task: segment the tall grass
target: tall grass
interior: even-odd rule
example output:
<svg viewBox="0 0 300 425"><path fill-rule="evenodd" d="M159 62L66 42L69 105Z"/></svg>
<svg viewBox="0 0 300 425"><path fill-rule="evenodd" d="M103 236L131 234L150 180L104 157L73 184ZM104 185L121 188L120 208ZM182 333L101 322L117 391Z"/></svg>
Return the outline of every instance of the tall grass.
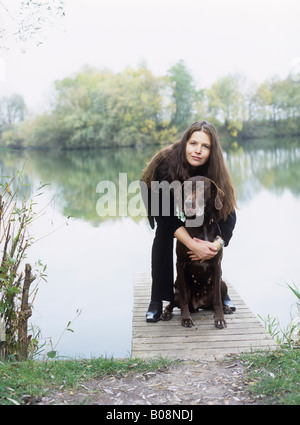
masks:
<svg viewBox="0 0 300 425"><path fill-rule="evenodd" d="M270 335L275 339L278 344L282 345L284 344L291 347L300 345L300 302L296 302L297 310L296 316L292 318L290 322L286 327L282 327L278 319L269 315L264 318L258 315L263 322ZM300 293L296 285L293 282L293 286L287 284L287 286L294 294L299 301L300 299Z"/></svg>
<svg viewBox="0 0 300 425"><path fill-rule="evenodd" d="M300 405L300 305L297 300L297 314L285 328L282 328L277 318L273 318L268 315L264 320L265 326L272 337L276 339L279 345L278 351L262 352L256 352L249 354L244 354L240 356L245 366L245 370L248 376L248 390L260 403L265 404ZM293 286L286 285L294 294L299 301L300 299L300 294L298 289L294 283Z"/></svg>

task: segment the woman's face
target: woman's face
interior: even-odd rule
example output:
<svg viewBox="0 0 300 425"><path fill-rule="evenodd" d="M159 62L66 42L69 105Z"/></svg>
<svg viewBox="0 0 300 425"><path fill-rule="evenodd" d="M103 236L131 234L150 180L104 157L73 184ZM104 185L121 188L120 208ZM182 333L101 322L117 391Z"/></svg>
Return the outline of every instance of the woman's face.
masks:
<svg viewBox="0 0 300 425"><path fill-rule="evenodd" d="M205 132L201 131L195 131L188 140L186 146L186 158L188 162L191 166L196 167L204 165L207 161L210 155L211 147L211 143L210 138Z"/></svg>

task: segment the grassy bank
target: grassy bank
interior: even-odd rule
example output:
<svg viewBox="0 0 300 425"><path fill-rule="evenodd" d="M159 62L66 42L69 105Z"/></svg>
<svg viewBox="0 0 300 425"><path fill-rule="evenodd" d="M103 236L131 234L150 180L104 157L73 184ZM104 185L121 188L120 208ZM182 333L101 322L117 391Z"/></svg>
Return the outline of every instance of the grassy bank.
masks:
<svg viewBox="0 0 300 425"><path fill-rule="evenodd" d="M146 372L164 370L171 365L170 360L159 358L152 360L146 361L139 359L127 359L119 360L101 357L89 360L55 360L44 362L35 361L19 362L0 362L0 405L13 404L22 404L30 398L38 398L46 395L50 390L57 389L73 389L78 387L82 383L90 379L95 379L111 375L126 375L137 372Z"/></svg>
<svg viewBox="0 0 300 425"><path fill-rule="evenodd" d="M300 348L294 348L288 347L275 352L259 352L241 355L240 358L243 362L246 369L246 375L248 379L248 390L250 394L259 397L263 404L296 405L300 405ZM264 398L267 402L263 402Z"/></svg>
<svg viewBox="0 0 300 425"><path fill-rule="evenodd" d="M47 395L53 390L59 391L76 389L90 379L98 379L109 376L119 376L126 377L139 372L147 372L164 371L171 367L173 362L163 358L158 358L153 360L129 359L118 360L111 358L99 358L88 360L53 360L45 362L34 361L22 362L0 362L0 405L22 404ZM296 348L282 348L277 352L255 352L241 355L237 358L243 363L245 370L245 388L252 400L256 398L259 404L291 405L300 405L300 350Z"/></svg>
<svg viewBox="0 0 300 425"><path fill-rule="evenodd" d="M300 308L300 292L294 283L291 285L287 284L287 286L293 293L296 296L298 313L285 329L282 328L277 318L273 318L268 315L267 319L261 319L265 322L265 326L269 333L277 342L281 348L278 352L259 352L241 355L240 358L244 363L249 380L248 385L248 389L251 394L256 396L260 399L265 399L265 404L273 404L296 405L300 405L300 330L299 326Z"/></svg>

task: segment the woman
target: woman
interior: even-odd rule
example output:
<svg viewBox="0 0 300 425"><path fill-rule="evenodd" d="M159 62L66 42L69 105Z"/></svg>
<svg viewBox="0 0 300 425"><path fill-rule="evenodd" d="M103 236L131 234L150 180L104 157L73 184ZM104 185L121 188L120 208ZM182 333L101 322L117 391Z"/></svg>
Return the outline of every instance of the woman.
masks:
<svg viewBox="0 0 300 425"><path fill-rule="evenodd" d="M192 260L204 260L213 258L222 246L227 246L231 238L236 220L235 208L236 204L234 190L230 175L224 161L222 150L214 126L206 121L193 123L185 132L182 138L169 147L163 148L155 155L147 166L143 173L142 179L148 187L148 200L151 200L151 181L161 181L165 180L170 183L177 180L182 183L189 178L196 175L206 176L215 182L224 193L223 206L218 213L218 222L221 233L216 241L212 242L191 238L184 226L184 222L173 213L174 200L171 194L171 202L170 215L166 216L160 213L154 217L157 224L157 227L152 249L152 284L151 301L146 316L147 322L157 322L160 318L162 311L162 301L173 301L173 238L175 237L187 247ZM148 217L152 228L154 228L154 220L149 213L150 209L148 201ZM229 297L222 302L235 310Z"/></svg>

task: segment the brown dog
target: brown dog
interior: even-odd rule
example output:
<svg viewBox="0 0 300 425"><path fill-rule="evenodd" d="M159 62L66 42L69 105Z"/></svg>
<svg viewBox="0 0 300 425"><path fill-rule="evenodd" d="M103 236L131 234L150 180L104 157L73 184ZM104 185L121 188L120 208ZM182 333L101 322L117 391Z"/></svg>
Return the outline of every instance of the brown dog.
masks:
<svg viewBox="0 0 300 425"><path fill-rule="evenodd" d="M217 328L222 328L226 327L226 322L224 318L224 313L232 313L231 309L222 305L222 300L227 294L227 285L221 278L221 262L223 254L222 249L210 260L200 261L190 260L188 253L188 248L178 240L176 247L177 261L177 277L175 282L174 301L169 304L165 309L162 315L162 320L170 320L172 316L173 307L179 307L181 310L181 324L185 327L192 327L193 323L190 313L200 309L214 309L214 323ZM202 176L197 176L189 179L192 183L192 188L191 195L184 200L184 209L186 216L193 214L195 219L197 215L202 214L203 224L197 227L190 227L186 226L187 231L192 237L213 242L216 236L220 234L219 226L215 220L215 213L222 208L223 193L212 180ZM199 188L195 182L203 182ZM202 206L197 204L202 202ZM192 208L192 213L189 213Z"/></svg>

